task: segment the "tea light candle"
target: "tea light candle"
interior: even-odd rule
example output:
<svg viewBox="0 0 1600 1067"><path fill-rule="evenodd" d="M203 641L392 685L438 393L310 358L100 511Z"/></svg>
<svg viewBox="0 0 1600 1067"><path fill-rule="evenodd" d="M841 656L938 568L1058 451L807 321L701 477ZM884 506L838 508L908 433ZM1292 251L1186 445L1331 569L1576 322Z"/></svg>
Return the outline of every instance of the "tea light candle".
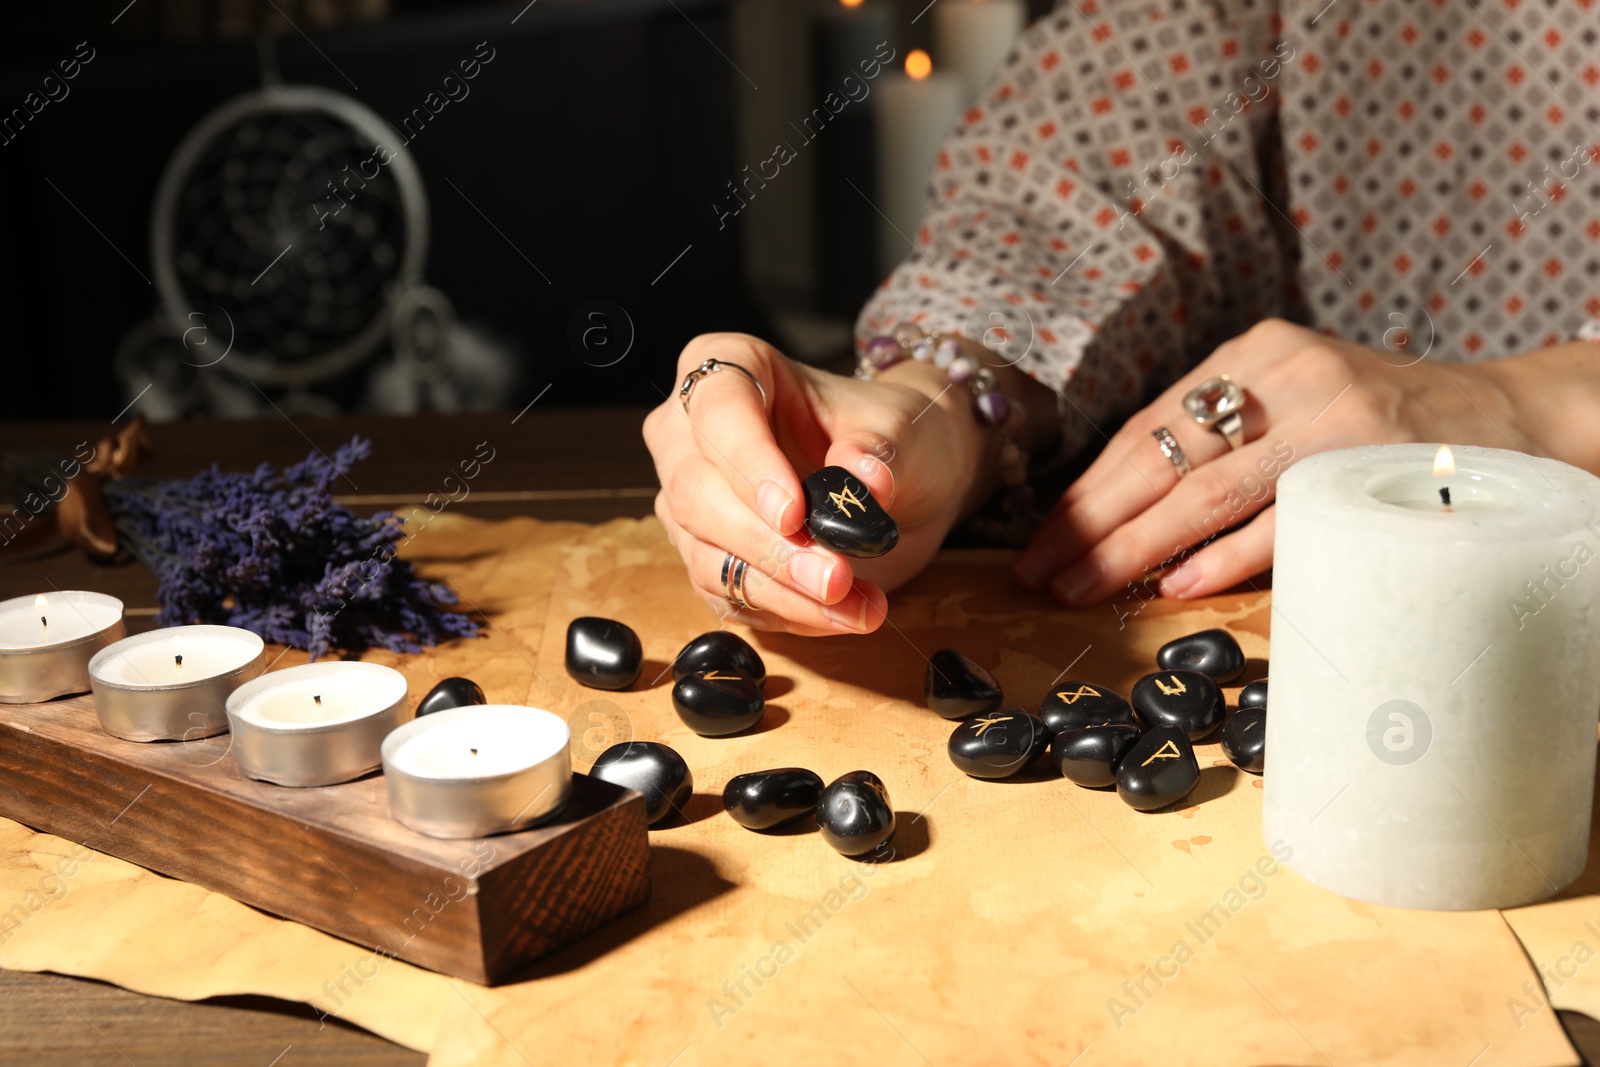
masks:
<svg viewBox="0 0 1600 1067"><path fill-rule="evenodd" d="M1595 655L1600 585L1600 478L1559 462L1496 449L1457 448L1454 471L1435 445L1390 445L1339 450L1314 456L1291 467L1278 484L1263 822L1265 841L1292 847L1291 869L1344 896L1404 907L1457 910L1512 907L1547 897L1574 880L1586 865L1600 704L1600 658Z"/></svg>
<svg viewBox="0 0 1600 1067"><path fill-rule="evenodd" d="M250 631L229 626L189 625L155 630L118 641L99 651L87 665L97 714L103 729L117 737L132 741L187 740L212 736L229 729L224 702L236 687L260 674L266 661L264 640Z"/></svg>
<svg viewBox="0 0 1600 1067"><path fill-rule="evenodd" d="M401 726L382 742L382 757L391 810L397 821L425 835L443 838L477 837L523 829L554 816L566 802L571 790L570 731L564 719L545 710L511 705L473 705L444 710Z"/></svg>
<svg viewBox="0 0 1600 1067"><path fill-rule="evenodd" d="M335 661L301 665L270 672L240 686L226 700L226 711L233 737L232 753L247 776L285 786L321 786L358 778L381 765L380 746L387 733L412 718L404 675L388 667L356 661Z"/></svg>
<svg viewBox="0 0 1600 1067"><path fill-rule="evenodd" d="M0 602L0 703L33 703L90 690L88 663L98 651L125 636L122 601L108 595L84 591L61 591L14 598Z"/></svg>

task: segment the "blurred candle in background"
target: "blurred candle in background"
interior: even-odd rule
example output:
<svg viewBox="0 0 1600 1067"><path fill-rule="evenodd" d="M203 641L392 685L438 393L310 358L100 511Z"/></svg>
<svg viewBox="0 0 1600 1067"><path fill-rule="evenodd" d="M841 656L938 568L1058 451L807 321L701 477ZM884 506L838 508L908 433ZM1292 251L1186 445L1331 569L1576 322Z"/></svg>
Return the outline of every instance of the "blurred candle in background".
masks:
<svg viewBox="0 0 1600 1067"><path fill-rule="evenodd" d="M873 206L879 196L874 173L872 98L885 76L884 63L893 61L897 46L890 39L890 8L886 0L822 0L812 19L812 83L805 113L791 121L796 152L816 152L815 208L816 212L815 285L820 310L853 316L880 280L873 252L878 215Z"/></svg>
<svg viewBox="0 0 1600 1067"><path fill-rule="evenodd" d="M885 274L912 252L912 243L927 202L926 193L931 170L942 143L961 109L961 83L952 75L934 72L929 54L915 49L906 58L905 73L885 73L877 90L877 153L880 194L878 204L885 217L877 218L879 274Z"/></svg>
<svg viewBox="0 0 1600 1067"><path fill-rule="evenodd" d="M962 84L961 106L965 106L973 102L1007 55L1027 20L1023 0L941 0L933 7L935 43L935 51L943 68L953 74Z"/></svg>

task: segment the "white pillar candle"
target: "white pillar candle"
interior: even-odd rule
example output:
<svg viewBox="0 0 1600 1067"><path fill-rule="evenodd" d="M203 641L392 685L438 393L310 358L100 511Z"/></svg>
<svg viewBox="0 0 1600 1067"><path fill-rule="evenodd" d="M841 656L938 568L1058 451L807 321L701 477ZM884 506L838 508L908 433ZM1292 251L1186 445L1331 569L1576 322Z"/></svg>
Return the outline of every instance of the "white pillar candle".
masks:
<svg viewBox="0 0 1600 1067"><path fill-rule="evenodd" d="M232 753L247 776L287 786L329 785L358 777L381 766L380 745L389 732L412 717L405 677L390 667L355 661L335 661L301 665L270 672L240 686L228 697L226 709L233 738Z"/></svg>
<svg viewBox="0 0 1600 1067"><path fill-rule="evenodd" d="M234 689L262 672L265 653L262 637L241 628L212 625L190 625L155 630L124 639L101 649L90 662L88 668L98 718L103 728L114 736L133 741L188 740L212 736L229 729L224 704Z"/></svg>
<svg viewBox="0 0 1600 1067"><path fill-rule="evenodd" d="M124 636L123 603L114 597L89 591L57 591L15 598L0 602L0 703L36 702L90 690L88 663L99 650Z"/></svg>
<svg viewBox="0 0 1600 1067"><path fill-rule="evenodd" d="M1433 474L1436 445L1391 445L1325 452L1296 464L1278 483L1263 821L1265 841L1292 847L1290 866L1309 880L1343 895L1395 906L1454 910L1511 907L1547 897L1579 876L1586 863L1600 704L1600 658L1596 645L1600 583L1600 479L1563 463L1500 450L1458 447L1455 474ZM1448 509L1438 491L1450 489Z"/></svg>
<svg viewBox="0 0 1600 1067"><path fill-rule="evenodd" d="M563 718L541 709L510 705L472 705L449 709L414 720L395 730L383 743L382 755L391 810L397 821L425 835L446 838L476 837L522 829L552 817L565 803L571 791L570 732Z"/></svg>
<svg viewBox="0 0 1600 1067"><path fill-rule="evenodd" d="M928 54L917 49L907 56L905 73L885 72L878 88L876 115L880 218L878 222L879 273L886 273L913 252L912 244L927 203L927 191L931 172L941 146L961 108L961 83L951 75L933 72Z"/></svg>
<svg viewBox="0 0 1600 1067"><path fill-rule="evenodd" d="M940 0L933 6L935 49L942 65L954 73L962 84L962 106L970 104L1004 61L1027 20L1023 0Z"/></svg>

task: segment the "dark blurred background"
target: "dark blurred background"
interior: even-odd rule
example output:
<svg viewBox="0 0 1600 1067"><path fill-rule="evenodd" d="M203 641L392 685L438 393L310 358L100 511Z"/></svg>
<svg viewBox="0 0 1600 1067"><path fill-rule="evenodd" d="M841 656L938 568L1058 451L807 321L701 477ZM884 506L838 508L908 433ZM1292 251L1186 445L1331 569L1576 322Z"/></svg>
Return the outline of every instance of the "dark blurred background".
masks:
<svg viewBox="0 0 1600 1067"><path fill-rule="evenodd" d="M707 329L749 330L773 338L798 357L822 361L847 352L852 311L877 279L870 203L826 240L834 268L819 260L817 167L829 165L823 151L806 151L739 213L719 217L730 183L816 102L815 5L788 0L548 0L480 3L404 0L88 0L14 9L0 47L0 350L7 373L0 418L20 420L111 417L131 404L154 419L348 411L460 410L659 402L682 344ZM908 0L887 19L899 53L927 42L930 21ZM366 123L415 162L368 163L362 180L332 185L371 155ZM285 115L263 87L318 87L309 110ZM237 115L196 134L208 114L243 97ZM172 211L154 219L164 172Z"/></svg>

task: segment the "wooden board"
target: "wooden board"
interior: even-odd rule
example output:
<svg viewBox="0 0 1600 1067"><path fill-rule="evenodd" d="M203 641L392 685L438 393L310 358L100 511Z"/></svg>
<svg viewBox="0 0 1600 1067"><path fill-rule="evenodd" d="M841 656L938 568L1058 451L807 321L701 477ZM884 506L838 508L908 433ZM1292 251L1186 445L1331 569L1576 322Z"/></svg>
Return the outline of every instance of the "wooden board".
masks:
<svg viewBox="0 0 1600 1067"><path fill-rule="evenodd" d="M132 743L110 737L99 728L89 696L38 704L0 706L0 815L272 912L424 967L492 986L645 900L650 893L644 799L637 793L576 774L572 799L553 823L512 834L454 842L419 835L391 819L381 774L334 786L296 790L247 779L227 753L228 735L189 743Z"/></svg>

